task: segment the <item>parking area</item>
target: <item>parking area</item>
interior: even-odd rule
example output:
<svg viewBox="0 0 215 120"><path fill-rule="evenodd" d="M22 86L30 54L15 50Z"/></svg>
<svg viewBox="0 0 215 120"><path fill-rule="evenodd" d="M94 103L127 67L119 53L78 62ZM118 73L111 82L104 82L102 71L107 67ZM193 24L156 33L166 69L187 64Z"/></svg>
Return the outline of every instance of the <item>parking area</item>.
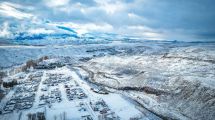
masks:
<svg viewBox="0 0 215 120"><path fill-rule="evenodd" d="M98 119L103 120L117 120L121 119L115 114L116 113L112 111L103 99L97 99L99 100L90 101L89 105L90 105L91 108L95 113L98 117Z"/></svg>
<svg viewBox="0 0 215 120"><path fill-rule="evenodd" d="M63 74L59 74L47 73L47 77L49 77L42 82L42 83L48 86L57 86L58 84L65 83L70 81L71 77L63 77Z"/></svg>
<svg viewBox="0 0 215 120"><path fill-rule="evenodd" d="M0 108L2 112L1 116L3 116L4 120L10 120L12 115L14 120L35 120L33 119L50 120L74 119L79 120L119 120L124 116L119 116L118 113L127 109L123 109L127 107L130 109L130 105L126 106L126 102L123 98L116 94L109 93L105 88L99 87L95 87L89 86L86 82L82 81L74 71L65 67L66 68L59 68L51 70L34 70L29 73L26 73L25 78L18 83L5 98L3 107ZM131 108L137 111L130 114L136 113L140 114L135 108ZM125 104L121 104L119 105L120 101L124 101Z"/></svg>
<svg viewBox="0 0 215 120"><path fill-rule="evenodd" d="M84 99L88 97L87 96L81 88L66 88L67 99L68 98L70 100L80 99Z"/></svg>
<svg viewBox="0 0 215 120"><path fill-rule="evenodd" d="M36 72L34 73L30 73L30 74L25 81L23 81L19 82L17 86L14 88L14 92L10 98L11 99L7 99L6 103L3 108L2 111L3 114L10 113L14 111L15 110L19 110L30 109L33 105L35 98L36 93L38 89L38 87L41 81L42 72Z"/></svg>
<svg viewBox="0 0 215 120"><path fill-rule="evenodd" d="M50 105L52 103L56 103L56 102L60 103L62 100L61 96L61 92L58 88L54 88L56 89L50 90L50 92L44 92L40 97L40 99L39 106L49 104Z"/></svg>

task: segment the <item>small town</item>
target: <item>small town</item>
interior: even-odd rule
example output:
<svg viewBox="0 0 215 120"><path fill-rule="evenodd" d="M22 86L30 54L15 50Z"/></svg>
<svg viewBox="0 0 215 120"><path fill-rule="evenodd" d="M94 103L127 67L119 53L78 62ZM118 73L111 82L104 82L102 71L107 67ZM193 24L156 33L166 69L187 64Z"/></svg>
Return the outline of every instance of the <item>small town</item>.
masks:
<svg viewBox="0 0 215 120"><path fill-rule="evenodd" d="M13 89L9 90L6 97L1 102L0 111L3 118L4 116L4 120L9 120L12 114L18 120L71 120L75 119L82 120L118 120L123 119L118 116L116 111L109 106L106 102L107 97L113 97L113 100L116 95L118 100L123 99L119 95L110 93L105 89L100 87L94 88L90 86L76 75L75 72L67 68L66 66L62 67L48 67L49 65L41 65L47 67L36 67L36 69L32 69L27 72L20 73L12 77L8 77L6 81L10 81L5 85L10 85L16 81L16 85ZM141 112L136 109L136 113L131 117L141 117ZM136 108L133 106L127 106L130 107Z"/></svg>

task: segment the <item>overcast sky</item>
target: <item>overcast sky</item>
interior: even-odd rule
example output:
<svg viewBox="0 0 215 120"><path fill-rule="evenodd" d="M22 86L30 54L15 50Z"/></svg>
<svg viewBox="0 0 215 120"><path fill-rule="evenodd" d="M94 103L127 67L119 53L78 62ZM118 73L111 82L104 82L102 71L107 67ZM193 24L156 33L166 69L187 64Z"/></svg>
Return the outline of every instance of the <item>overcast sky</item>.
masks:
<svg viewBox="0 0 215 120"><path fill-rule="evenodd" d="M65 25L72 27L80 28L80 32L92 32L96 31L103 32L108 32L131 35L137 35L147 39L189 40L211 40L215 41L215 0L0 0L0 17L1 31L0 35L8 34L7 28L12 26L7 25L12 21L17 21L24 24L38 23L38 21L49 21L55 23L61 23Z"/></svg>

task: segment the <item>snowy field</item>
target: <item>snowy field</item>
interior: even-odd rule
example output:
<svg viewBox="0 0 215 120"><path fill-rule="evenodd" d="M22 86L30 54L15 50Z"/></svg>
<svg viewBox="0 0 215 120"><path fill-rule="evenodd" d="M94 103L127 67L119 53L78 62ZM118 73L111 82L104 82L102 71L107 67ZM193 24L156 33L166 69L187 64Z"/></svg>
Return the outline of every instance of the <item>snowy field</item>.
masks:
<svg viewBox="0 0 215 120"><path fill-rule="evenodd" d="M32 46L16 45L8 45L0 46L0 64L1 70L9 75L3 80L8 82L15 78L19 80L18 84L10 89L2 88L7 94L1 101L0 107L2 112L0 119L5 120L25 120L33 116L45 117L49 120L60 120L65 118L69 120L84 119L101 119L105 117L110 117L123 120L130 119L147 119L151 120L162 119L179 119L183 120L198 119L207 119L212 120L215 116L214 110L215 76L215 43L191 43L181 42L177 43L171 42L154 41L130 42L116 41L108 44L65 45ZM36 60L47 55L50 58L40 64L60 62L66 66L53 69L30 69L30 72L17 72L15 69L25 65L26 61L31 60Z"/></svg>
<svg viewBox="0 0 215 120"><path fill-rule="evenodd" d="M83 80L81 80L77 74L73 71L65 67L62 68L57 68L53 70L34 70L27 74L25 79L17 87L13 88L1 102L1 110L3 110L3 114L1 116L0 120L27 120L29 114L40 112L44 112L47 120L60 120L64 119L69 120L79 120L83 119L85 120L84 116L90 116L89 119L91 118L94 120L101 119L98 117L102 117L101 113L94 110L90 103L94 104L95 102L100 101L104 101L108 108L107 112L110 112L108 116L113 117L116 119L120 119L124 120L132 118L145 119L149 116L151 117L149 118L160 119L148 111L144 114L128 99L119 94L114 93L104 94L106 95L96 93L92 91L90 86ZM3 109L8 103L8 101L12 99L17 93L17 89L21 87L21 88L25 88L27 83L27 79L30 79L30 75L39 76L40 81L35 91L35 97L33 101L33 105L29 108L24 108L22 109L14 107L11 111ZM72 86L72 89L81 89L86 94L87 98L74 98L73 100L69 100L66 91L65 85ZM56 102L57 101L52 101L49 103L43 103L41 96L51 91L57 89L60 91L61 100ZM44 84L44 81L47 80L50 74L53 75L62 75L62 77L58 80L68 78L68 81L60 82L54 85L49 86L46 84ZM25 91L24 93L20 93L22 96L27 93L29 93ZM30 93L32 94L32 92L28 92ZM25 74L27 73L22 73Z"/></svg>

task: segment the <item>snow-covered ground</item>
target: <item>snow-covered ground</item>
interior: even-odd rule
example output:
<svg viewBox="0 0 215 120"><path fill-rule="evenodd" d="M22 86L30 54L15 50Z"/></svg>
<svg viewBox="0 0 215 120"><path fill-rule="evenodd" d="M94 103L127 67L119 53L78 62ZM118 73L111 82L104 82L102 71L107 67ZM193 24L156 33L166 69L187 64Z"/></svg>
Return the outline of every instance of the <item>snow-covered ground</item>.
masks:
<svg viewBox="0 0 215 120"><path fill-rule="evenodd" d="M12 97L15 93L16 87L11 90L1 102L1 110L3 110L3 114L1 116L1 120L28 120L28 114L31 113L44 112L47 120L60 120L65 118L67 120L82 120L84 115L89 115L95 120L99 119L99 115L101 114L93 110L89 102L99 101L103 100L108 106L111 112L121 120L129 120L130 118L149 119L147 116L150 116L155 119L160 119L149 112L142 113L140 109L128 99L127 99L120 94L114 93L104 94L106 95L96 93L92 91L90 86L76 74L76 72L66 67L61 68L57 68L53 70L41 70L38 72L42 72L41 80L38 86L36 93L34 102L32 107L28 109L21 110L15 109L10 113L4 113L4 107L6 104ZM49 92L54 89L60 89L61 96L62 101L43 105L40 105L41 100L40 97L47 92ZM83 99L79 99L69 100L67 97L65 85L69 85L74 86L71 88L78 88L82 89L87 96L87 98ZM48 86L42 82L48 79L49 74L63 75L63 78L70 77L69 81L60 83L55 86ZM37 72L37 70L35 70L28 74L28 76ZM43 91L41 90L46 87L48 91ZM84 108L83 112L81 108ZM80 105L83 103L83 106ZM21 86L22 84L18 85ZM30 78L25 78L28 79Z"/></svg>
<svg viewBox="0 0 215 120"><path fill-rule="evenodd" d="M97 84L101 84L108 87L125 91L125 94L139 102L147 108L155 112L168 118L177 119L213 119L215 116L214 110L215 110L214 104L215 76L215 59L214 57L215 49L215 44L192 44L194 45L172 47L166 50L164 46L163 50L159 48L160 52L156 53L156 49L151 49L153 52L149 54L148 53L136 54L130 55L130 54L100 57L92 59L78 66L85 74L88 73L89 80Z"/></svg>
<svg viewBox="0 0 215 120"><path fill-rule="evenodd" d="M25 62L31 59L35 60L45 56L51 58L46 62L55 62L59 60L67 66L53 70L42 70L43 74L40 84L38 84L38 89L35 93L35 101L31 109L18 111L16 110L12 113L1 115L6 119L8 115L16 118L20 116L23 120L29 112L35 113L37 111L44 111L49 119L60 119L65 116L72 119L79 119L84 115L90 115L97 120L98 112L94 113L90 107L89 101L97 101L103 100L114 114L123 120L131 118L152 119L168 118L171 119L213 119L215 116L214 110L215 74L215 43L188 43L182 42L176 43L172 42L152 41L133 42L115 41L108 44L100 43L102 44L62 45L36 46L10 45L12 46L0 46L0 66L3 71L11 71L14 67L18 67L25 64ZM86 99L69 101L63 83L52 86L46 91L40 90L47 87L42 82L48 78L50 73L57 74L62 73L72 77L70 83L75 88L81 88L88 96ZM41 94L48 94L59 88L62 98L61 102L52 103L51 107L48 105L37 107L43 102L39 102ZM95 93L90 89L95 86L101 86L107 89L110 93L106 95ZM5 96L1 102L1 108L4 107L5 102L11 97L17 86L16 86ZM31 73L30 71L22 81L25 81ZM83 110L82 106L86 107L86 111Z"/></svg>

